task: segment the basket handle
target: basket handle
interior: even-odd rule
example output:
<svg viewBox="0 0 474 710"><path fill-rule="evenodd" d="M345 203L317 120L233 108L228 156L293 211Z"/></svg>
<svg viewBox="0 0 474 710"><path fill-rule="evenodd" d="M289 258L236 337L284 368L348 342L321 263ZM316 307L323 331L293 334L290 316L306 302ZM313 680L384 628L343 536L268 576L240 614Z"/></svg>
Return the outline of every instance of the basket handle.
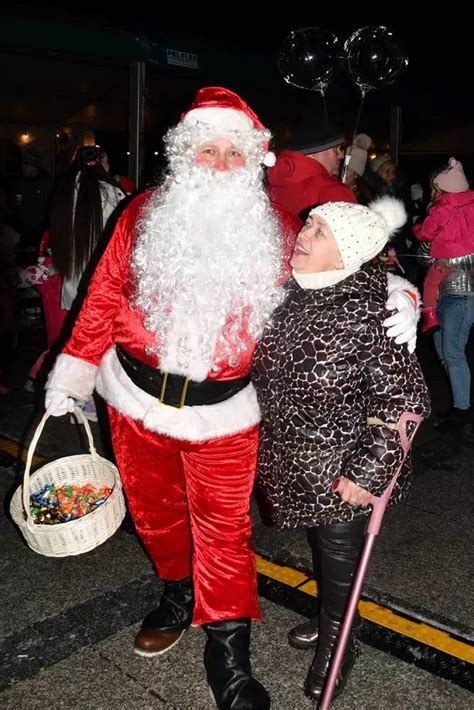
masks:
<svg viewBox="0 0 474 710"><path fill-rule="evenodd" d="M23 480L22 493L23 506L26 516L28 524L33 523L30 511L30 472L33 458L36 447L47 420L51 415L46 411L37 427L31 442L29 446ZM81 421L85 428L88 440L90 453L95 462L98 456L94 443L93 435L88 421L81 409L75 406L74 411L74 415Z"/></svg>

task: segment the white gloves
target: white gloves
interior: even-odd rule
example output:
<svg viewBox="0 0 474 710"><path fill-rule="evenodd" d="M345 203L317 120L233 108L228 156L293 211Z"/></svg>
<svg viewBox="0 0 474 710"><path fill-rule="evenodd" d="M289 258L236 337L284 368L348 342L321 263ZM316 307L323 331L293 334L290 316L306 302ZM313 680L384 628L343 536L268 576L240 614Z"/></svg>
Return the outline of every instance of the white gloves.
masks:
<svg viewBox="0 0 474 710"><path fill-rule="evenodd" d="M45 407L48 414L54 416L61 416L73 412L75 405L75 400L67 395L57 390L47 388L45 398Z"/></svg>
<svg viewBox="0 0 474 710"><path fill-rule="evenodd" d="M413 299L406 292L396 289L390 295L386 303L386 309L392 311L397 311L384 321L383 325L387 330L387 336L394 338L397 344L407 343L407 346L410 353L414 353L416 346L416 340L418 315L418 310L415 306Z"/></svg>

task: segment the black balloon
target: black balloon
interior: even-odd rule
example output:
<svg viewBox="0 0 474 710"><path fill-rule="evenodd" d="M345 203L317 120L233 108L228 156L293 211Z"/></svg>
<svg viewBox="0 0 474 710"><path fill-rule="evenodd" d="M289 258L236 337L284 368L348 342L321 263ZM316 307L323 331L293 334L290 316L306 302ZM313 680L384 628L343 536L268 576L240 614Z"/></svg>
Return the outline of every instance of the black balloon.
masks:
<svg viewBox="0 0 474 710"><path fill-rule="evenodd" d="M407 66L408 62L402 43L391 31L382 26L367 26L358 30L351 35L344 45L346 68L353 79L363 92L373 88L378 88L392 84Z"/></svg>
<svg viewBox="0 0 474 710"><path fill-rule="evenodd" d="M286 82L300 88L315 90L324 93L329 82L339 67L341 60L341 49L339 41L336 36L323 29L314 27L296 29L289 34L282 44L278 58L278 69Z"/></svg>

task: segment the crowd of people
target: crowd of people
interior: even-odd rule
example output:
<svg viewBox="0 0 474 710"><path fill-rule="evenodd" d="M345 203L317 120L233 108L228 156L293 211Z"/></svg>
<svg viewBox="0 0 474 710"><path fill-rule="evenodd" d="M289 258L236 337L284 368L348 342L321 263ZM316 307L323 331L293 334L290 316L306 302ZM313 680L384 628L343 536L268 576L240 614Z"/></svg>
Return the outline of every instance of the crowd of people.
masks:
<svg viewBox="0 0 474 710"><path fill-rule="evenodd" d="M24 152L22 160L22 176L13 185L18 192L15 198L15 205L8 205L8 192L4 187L1 192L5 206L0 217L2 228L2 249L6 252L2 262L2 274L4 266L5 312L0 326L4 353L0 385L5 393L9 393L8 378L9 365L15 356L12 343L17 313L14 302L19 295L18 289L37 288L41 297L45 326L47 351L43 352L29 371L33 380L41 370L46 354L60 339L66 317L74 303L78 304L83 295L87 280L83 277L90 263L90 271L94 268L94 255L103 235L107 234L109 220L127 194L125 190L133 191L133 185L125 187L118 177L112 175L107 154L99 147L85 146L71 150L67 164L55 182L41 167L41 156L32 148ZM94 402L90 400L81 404L90 419L96 420ZM77 295L82 280L83 290Z"/></svg>

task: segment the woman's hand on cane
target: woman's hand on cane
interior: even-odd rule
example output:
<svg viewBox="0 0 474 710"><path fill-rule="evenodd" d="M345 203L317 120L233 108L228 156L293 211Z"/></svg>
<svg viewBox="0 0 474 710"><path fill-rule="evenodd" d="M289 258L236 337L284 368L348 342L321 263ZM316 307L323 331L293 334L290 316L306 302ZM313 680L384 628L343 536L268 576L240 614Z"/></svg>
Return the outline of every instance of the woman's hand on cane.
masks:
<svg viewBox="0 0 474 710"><path fill-rule="evenodd" d="M343 501L355 506L367 507L371 502L372 497L370 493L345 477L341 476L333 482L332 487L333 492L337 492Z"/></svg>

